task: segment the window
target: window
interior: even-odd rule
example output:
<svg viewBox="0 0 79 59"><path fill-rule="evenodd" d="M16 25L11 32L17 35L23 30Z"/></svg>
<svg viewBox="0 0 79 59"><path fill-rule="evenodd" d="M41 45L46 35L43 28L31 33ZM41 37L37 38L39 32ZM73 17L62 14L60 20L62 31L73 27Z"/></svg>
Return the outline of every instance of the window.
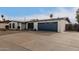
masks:
<svg viewBox="0 0 79 59"><path fill-rule="evenodd" d="M20 26L18 26L18 29L20 29Z"/></svg>
<svg viewBox="0 0 79 59"><path fill-rule="evenodd" d="M15 28L15 23L13 23L13 28Z"/></svg>
<svg viewBox="0 0 79 59"><path fill-rule="evenodd" d="M9 29L9 25L6 25L5 28L8 29Z"/></svg>
<svg viewBox="0 0 79 59"><path fill-rule="evenodd" d="M11 22L9 25L10 29L11 27Z"/></svg>

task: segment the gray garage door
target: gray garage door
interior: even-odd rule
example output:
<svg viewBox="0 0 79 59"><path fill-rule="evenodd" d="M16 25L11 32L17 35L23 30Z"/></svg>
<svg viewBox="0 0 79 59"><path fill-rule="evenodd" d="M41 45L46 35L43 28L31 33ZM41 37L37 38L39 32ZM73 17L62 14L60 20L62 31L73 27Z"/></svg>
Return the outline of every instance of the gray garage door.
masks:
<svg viewBox="0 0 79 59"><path fill-rule="evenodd" d="M44 23L38 23L38 30L43 31L53 31L57 32L57 26L58 28L57 22L46 22Z"/></svg>

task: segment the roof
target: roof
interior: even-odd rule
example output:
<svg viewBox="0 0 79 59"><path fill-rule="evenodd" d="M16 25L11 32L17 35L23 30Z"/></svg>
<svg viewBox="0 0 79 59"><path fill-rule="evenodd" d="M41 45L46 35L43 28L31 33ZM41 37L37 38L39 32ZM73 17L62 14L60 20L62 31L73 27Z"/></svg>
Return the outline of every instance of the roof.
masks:
<svg viewBox="0 0 79 59"><path fill-rule="evenodd" d="M16 21L12 20L11 22L16 22L23 23L34 22L44 21L48 21L59 20L65 20L69 22L70 24L70 21L68 17L64 17L62 18L58 18L46 19L40 19L42 20L37 19L33 19L30 21Z"/></svg>
<svg viewBox="0 0 79 59"><path fill-rule="evenodd" d="M26 23L28 21L19 21L11 20L11 22L15 22L22 23Z"/></svg>
<svg viewBox="0 0 79 59"><path fill-rule="evenodd" d="M46 19L39 20L37 19L29 21L27 22L35 22L44 21L48 21L59 20L65 20L69 22L70 24L70 21L68 17L63 17L65 18L58 18Z"/></svg>
<svg viewBox="0 0 79 59"><path fill-rule="evenodd" d="M12 21L7 20L5 21L0 21L0 23L8 23Z"/></svg>

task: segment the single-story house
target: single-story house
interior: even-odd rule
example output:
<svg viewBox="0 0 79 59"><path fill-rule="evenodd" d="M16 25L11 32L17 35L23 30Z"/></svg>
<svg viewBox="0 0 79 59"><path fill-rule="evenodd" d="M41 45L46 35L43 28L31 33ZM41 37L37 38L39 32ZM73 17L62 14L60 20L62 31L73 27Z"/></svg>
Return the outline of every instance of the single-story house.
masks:
<svg viewBox="0 0 79 59"><path fill-rule="evenodd" d="M68 18L54 18L52 19L37 20L29 21L28 24L28 29L30 29L42 31L49 31L60 32L64 32L65 30L65 25L71 22L69 20Z"/></svg>
<svg viewBox="0 0 79 59"><path fill-rule="evenodd" d="M60 32L64 32L65 30L65 25L69 23L70 23L69 19L66 17L62 18L55 18L51 19L37 20L33 20L24 22L20 21L12 21L9 23L10 27L10 29L14 29L15 31L15 29L24 30L34 30L45 31L49 31Z"/></svg>

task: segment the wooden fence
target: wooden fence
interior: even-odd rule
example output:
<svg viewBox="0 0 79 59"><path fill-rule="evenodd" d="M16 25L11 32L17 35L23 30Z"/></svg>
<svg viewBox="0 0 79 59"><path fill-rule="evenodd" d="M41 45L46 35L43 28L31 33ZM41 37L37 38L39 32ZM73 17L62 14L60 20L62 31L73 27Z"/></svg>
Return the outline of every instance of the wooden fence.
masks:
<svg viewBox="0 0 79 59"><path fill-rule="evenodd" d="M65 28L67 32L68 31L79 31L79 24L66 24L66 26L65 27L67 28Z"/></svg>

